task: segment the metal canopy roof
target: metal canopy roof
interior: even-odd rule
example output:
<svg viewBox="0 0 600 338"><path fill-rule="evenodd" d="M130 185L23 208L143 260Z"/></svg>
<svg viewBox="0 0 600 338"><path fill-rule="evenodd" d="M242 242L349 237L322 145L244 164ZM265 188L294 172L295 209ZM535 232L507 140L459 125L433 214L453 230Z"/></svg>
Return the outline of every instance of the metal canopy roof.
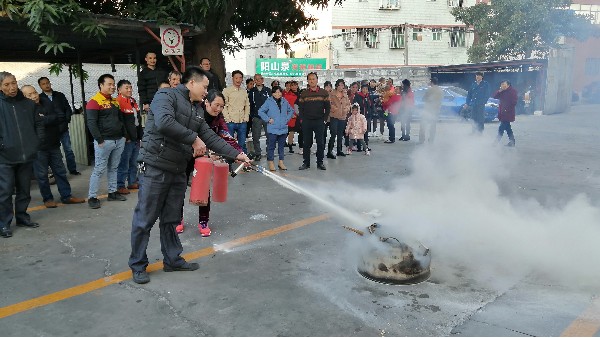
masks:
<svg viewBox="0 0 600 338"><path fill-rule="evenodd" d="M26 24L13 21L5 17L0 17L0 34L2 43L0 45L0 61L9 62L34 62L65 63L74 64L80 62L84 63L121 64L136 63L136 51L144 52L153 51L160 55L160 44L146 31L146 27L152 30L154 34L159 35L159 25L153 21L146 21L122 18L106 15L96 15L95 18L98 24L106 25L106 36L100 40L95 37L90 38L84 33L74 32L70 26L56 26L54 29L59 41L68 43L75 48L67 48L55 55L51 52L45 54L43 48L38 50L41 40L27 28ZM179 24L184 34L184 41L189 40L194 36L201 33L204 29L188 24Z"/></svg>
<svg viewBox="0 0 600 338"><path fill-rule="evenodd" d="M492 71L516 69L527 67L543 67L547 65L547 59L524 59L522 60L496 61L494 62L479 63L455 65L441 66L429 67L432 73L458 73L465 72L488 71Z"/></svg>

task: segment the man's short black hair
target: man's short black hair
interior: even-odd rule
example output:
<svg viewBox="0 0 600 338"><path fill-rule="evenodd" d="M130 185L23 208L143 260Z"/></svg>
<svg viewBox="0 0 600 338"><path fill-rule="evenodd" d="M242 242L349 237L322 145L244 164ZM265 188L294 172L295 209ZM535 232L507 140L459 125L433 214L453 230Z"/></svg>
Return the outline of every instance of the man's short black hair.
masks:
<svg viewBox="0 0 600 338"><path fill-rule="evenodd" d="M314 75L317 79L318 81L318 76L316 72L311 72L307 74L307 81L308 79L311 75Z"/></svg>
<svg viewBox="0 0 600 338"><path fill-rule="evenodd" d="M250 84L249 83L254 81L253 78L249 78L247 79L246 80L246 85Z"/></svg>
<svg viewBox="0 0 600 338"><path fill-rule="evenodd" d="M243 79L244 74L239 70L234 70L232 73L232 78L237 74L241 75Z"/></svg>
<svg viewBox="0 0 600 338"><path fill-rule="evenodd" d="M204 60L208 60L210 63L211 61L208 57L204 57L202 58L201 58L199 63L200 63L201 65Z"/></svg>
<svg viewBox="0 0 600 338"><path fill-rule="evenodd" d="M192 66L187 68L182 77L181 82L181 83L185 85L186 84L191 80L200 81L204 78L208 78L209 77L208 73L201 68L197 66Z"/></svg>
<svg viewBox="0 0 600 338"><path fill-rule="evenodd" d="M475 75L478 76L484 77L484 73L479 71L478 73L477 71Z"/></svg>
<svg viewBox="0 0 600 338"><path fill-rule="evenodd" d="M117 86L117 88L121 88L121 86L126 85L131 85L131 82L125 79L121 79L123 80L118 81Z"/></svg>
<svg viewBox="0 0 600 338"><path fill-rule="evenodd" d="M100 89L100 85L104 83L107 77L113 80L114 82L114 76L110 74L102 74L98 79L98 86Z"/></svg>
<svg viewBox="0 0 600 338"><path fill-rule="evenodd" d="M48 77L42 76L44 77L40 77L38 80L38 86L42 80L46 80L50 81Z"/></svg>

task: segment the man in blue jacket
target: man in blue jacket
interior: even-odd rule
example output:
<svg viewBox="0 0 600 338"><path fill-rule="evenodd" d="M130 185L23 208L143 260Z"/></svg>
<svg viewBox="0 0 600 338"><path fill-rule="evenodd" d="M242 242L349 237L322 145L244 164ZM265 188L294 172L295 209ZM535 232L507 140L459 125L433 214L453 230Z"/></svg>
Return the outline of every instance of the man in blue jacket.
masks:
<svg viewBox="0 0 600 338"><path fill-rule="evenodd" d="M31 200L30 189L33 170L33 162L36 157L40 139L44 139L44 128L41 118L35 113L35 103L25 97L19 89L14 75L8 72L0 71L0 78L0 134L0 236L5 238L12 237L12 232L9 228L15 215L17 226L36 228L40 224L32 222L27 210L28 206ZM13 194L16 187L16 192L13 209Z"/></svg>
<svg viewBox="0 0 600 338"><path fill-rule="evenodd" d="M490 97L490 86L488 82L483 80L484 76L482 72L476 72L476 78L468 92L465 105L462 108L471 108L471 117L474 123L474 131L481 133L484 129L485 109L485 105Z"/></svg>

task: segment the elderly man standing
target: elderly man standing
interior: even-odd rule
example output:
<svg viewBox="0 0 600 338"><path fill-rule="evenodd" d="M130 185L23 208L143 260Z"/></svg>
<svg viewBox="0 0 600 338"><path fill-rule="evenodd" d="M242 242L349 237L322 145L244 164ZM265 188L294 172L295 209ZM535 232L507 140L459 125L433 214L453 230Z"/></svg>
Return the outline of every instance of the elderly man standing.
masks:
<svg viewBox="0 0 600 338"><path fill-rule="evenodd" d="M212 71L211 62L209 58L204 57L200 61L200 65L203 70L208 74L209 84L208 90L214 89L218 91L223 91L223 86L222 86L218 76Z"/></svg>
<svg viewBox="0 0 600 338"><path fill-rule="evenodd" d="M14 214L17 226L36 228L39 224L31 221L30 215L26 212L31 200L30 189L33 166L33 162L37 154L39 140L45 135L41 117L35 113L35 103L27 98L19 91L16 79L13 74L2 71L0 75L0 119L4 122L0 124L0 236L6 238L13 236L10 227ZM12 196L16 187L16 193L13 210Z"/></svg>
<svg viewBox="0 0 600 338"><path fill-rule="evenodd" d="M266 134L267 127L267 123L261 119L258 113L259 110L266 101L271 95L271 89L265 86L264 85L264 77L260 74L255 74L254 79L255 86L250 91L248 95L250 104L250 120L252 123L252 130L253 152L254 152L253 159L257 161L261 160L261 156L260 138L262 134L262 130L264 130Z"/></svg>
<svg viewBox="0 0 600 338"><path fill-rule="evenodd" d="M482 72L476 72L476 80L472 84L468 92L464 108L471 108L472 113L471 116L474 123L474 131L482 133L484 129L485 111L485 106L490 96L490 86L488 82L483 80L484 76Z"/></svg>
<svg viewBox="0 0 600 338"><path fill-rule="evenodd" d="M65 117L56 110L49 99L39 95L33 86L25 85L21 89L24 96L36 103L36 112L42 119L44 126L44 139L40 143L39 149L37 153L37 158L34 162L34 173L46 208L56 208L57 206L50 188L50 184L48 178L48 167L50 166L54 175L61 198L62 203L67 204L75 204L84 203L85 199L73 197L71 187L68 181L66 169L63 162L62 154L60 150L60 141L61 133L59 128Z"/></svg>

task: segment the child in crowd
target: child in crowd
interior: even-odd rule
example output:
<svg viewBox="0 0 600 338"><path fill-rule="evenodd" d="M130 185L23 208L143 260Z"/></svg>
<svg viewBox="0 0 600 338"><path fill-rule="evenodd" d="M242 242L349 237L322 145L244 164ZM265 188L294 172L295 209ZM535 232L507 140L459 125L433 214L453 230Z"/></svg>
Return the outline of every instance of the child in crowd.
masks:
<svg viewBox="0 0 600 338"><path fill-rule="evenodd" d="M354 103L351 108L351 115L348 119L348 121L345 132L348 136L350 140L356 140L360 147L365 150L365 155L370 155L370 150L366 146L364 140L364 135L367 130L367 121L365 116L359 113L359 105L356 103ZM347 149L347 154L350 155L353 148L349 147Z"/></svg>

